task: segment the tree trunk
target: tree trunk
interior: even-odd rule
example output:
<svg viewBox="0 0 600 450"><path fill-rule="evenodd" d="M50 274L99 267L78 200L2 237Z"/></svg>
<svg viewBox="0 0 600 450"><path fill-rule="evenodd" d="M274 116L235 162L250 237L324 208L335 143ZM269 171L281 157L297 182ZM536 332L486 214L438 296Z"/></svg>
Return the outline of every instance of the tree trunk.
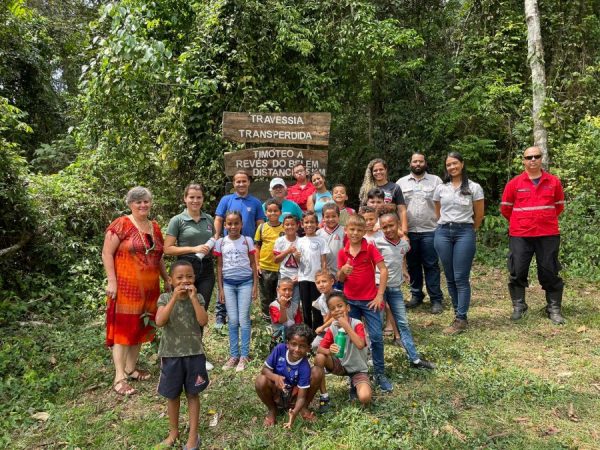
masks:
<svg viewBox="0 0 600 450"><path fill-rule="evenodd" d="M525 12L527 27L528 51L528 60L530 65L532 77L532 85L533 107L532 112L534 145L540 148L543 155L542 162L543 166L547 168L548 164L547 136L547 131L540 117L540 113L545 101L546 95L546 80L544 62L544 55L542 41L538 4L537 0L525 0Z"/></svg>

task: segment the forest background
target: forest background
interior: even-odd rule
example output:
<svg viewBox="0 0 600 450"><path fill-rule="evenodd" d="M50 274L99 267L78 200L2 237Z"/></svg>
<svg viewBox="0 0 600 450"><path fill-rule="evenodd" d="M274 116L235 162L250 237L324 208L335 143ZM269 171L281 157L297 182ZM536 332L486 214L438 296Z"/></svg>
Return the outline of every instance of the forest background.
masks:
<svg viewBox="0 0 600 450"><path fill-rule="evenodd" d="M497 210L504 183L521 170L520 152L532 143L531 85L523 2L514 0L259 0L123 0L116 3L98 0L0 0L0 327L79 308L96 311L103 307L103 272L99 254L106 225L126 210L122 197L134 184L150 187L155 197L153 213L162 226L182 208L181 193L188 181L201 181L206 188L205 210L213 211L224 187L223 153L238 148L220 137L222 111L323 111L332 113L328 183L344 182L355 199L368 161L377 156L389 161L391 181L407 173L410 153L417 150L426 153L433 173L441 174L446 153L456 149L465 155L470 176L483 186L486 196L486 211L478 257L501 267L504 263L507 225ZM563 179L568 205L560 221L563 238L561 254L565 275L600 282L600 0L539 0L548 95L541 115L549 134L550 171ZM8 406L12 381L28 376L28 366L9 366L11 347L3 344L0 362L3 405L16 425L22 421L18 405Z"/></svg>

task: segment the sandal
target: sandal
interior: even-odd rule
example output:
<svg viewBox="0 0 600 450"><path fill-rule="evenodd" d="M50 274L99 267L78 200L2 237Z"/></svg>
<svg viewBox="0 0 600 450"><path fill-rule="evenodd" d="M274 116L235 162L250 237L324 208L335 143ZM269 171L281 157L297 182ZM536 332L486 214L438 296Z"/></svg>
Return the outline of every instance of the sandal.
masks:
<svg viewBox="0 0 600 450"><path fill-rule="evenodd" d="M270 427L274 426L276 422L276 418L268 415L269 416L266 416L263 422L263 426L266 427Z"/></svg>
<svg viewBox="0 0 600 450"><path fill-rule="evenodd" d="M126 373L127 375L127 379L130 381L145 381L150 379L152 374L148 371L140 369L135 369L131 372L130 373Z"/></svg>
<svg viewBox="0 0 600 450"><path fill-rule="evenodd" d="M128 384L126 379L124 378L120 380L113 384L113 389L118 395L127 396L134 394L137 392L133 387Z"/></svg>

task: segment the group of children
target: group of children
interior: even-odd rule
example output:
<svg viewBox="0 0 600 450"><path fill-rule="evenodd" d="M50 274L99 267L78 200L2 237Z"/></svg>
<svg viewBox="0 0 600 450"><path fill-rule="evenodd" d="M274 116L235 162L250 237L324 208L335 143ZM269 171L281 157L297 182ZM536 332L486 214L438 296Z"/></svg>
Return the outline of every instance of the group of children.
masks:
<svg viewBox="0 0 600 450"><path fill-rule="evenodd" d="M350 397L365 406L371 402L373 387L368 374L371 357L375 383L384 393L394 389L384 372L383 309L386 304L397 328L395 344L404 346L412 368L434 369L434 365L420 356L416 349L407 320L401 286L407 275L404 257L410 247L401 237L398 215L384 208L384 192L373 188L366 206L356 214L347 215L345 226L340 225L340 207L332 201L323 205L321 225L314 212L307 211L302 218L303 237L298 237L299 223L294 216L288 215L280 222L281 204L270 198L265 204L267 222L259 226L254 237L241 235L242 219L238 211L227 211L224 223L227 235L216 242L214 252L217 259L218 300L227 304L230 356L223 369L245 370L249 359L251 331L250 310L252 299L260 295L263 315L268 315L276 343L254 385L259 397L269 410L263 425L275 425L278 409L289 411L289 420L283 425L290 428L298 415L307 421L316 418L307 407L320 389L319 410L324 412L330 407L324 373L349 377ZM175 439L181 389L185 387L190 407L190 449L197 436L197 395L209 382L202 363L201 327L207 324L203 301L193 287L193 271L190 265L178 261L171 266L172 293L161 296L156 322L158 326L165 325L159 356L163 357L159 392L168 398L171 429L167 443ZM200 344L195 353L166 351L170 347L187 348L196 338ZM175 367L165 367L165 357L182 358L179 377ZM311 348L316 353L312 368L307 358ZM343 352L337 339L340 333L346 336ZM184 322L187 328L167 331ZM173 321L175 314L185 316Z"/></svg>

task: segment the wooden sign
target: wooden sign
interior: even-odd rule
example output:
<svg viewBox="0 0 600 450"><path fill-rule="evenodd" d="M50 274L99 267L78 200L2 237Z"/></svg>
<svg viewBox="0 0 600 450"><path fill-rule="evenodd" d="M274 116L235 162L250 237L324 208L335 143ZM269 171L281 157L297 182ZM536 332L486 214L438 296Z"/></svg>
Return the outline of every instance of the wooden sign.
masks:
<svg viewBox="0 0 600 450"><path fill-rule="evenodd" d="M325 175L327 166L327 160L328 152L324 150L311 150L285 147L287 148L260 147L232 152L227 152L224 154L225 164L225 172L227 176L232 176L238 170L244 170L254 177L267 177L271 178L275 177L288 178L292 178L292 168L299 163L303 163L309 173L318 170Z"/></svg>
<svg viewBox="0 0 600 450"><path fill-rule="evenodd" d="M223 137L229 140L242 143L268 143L291 144L302 144L328 146L331 118L331 113L247 113L223 112Z"/></svg>

